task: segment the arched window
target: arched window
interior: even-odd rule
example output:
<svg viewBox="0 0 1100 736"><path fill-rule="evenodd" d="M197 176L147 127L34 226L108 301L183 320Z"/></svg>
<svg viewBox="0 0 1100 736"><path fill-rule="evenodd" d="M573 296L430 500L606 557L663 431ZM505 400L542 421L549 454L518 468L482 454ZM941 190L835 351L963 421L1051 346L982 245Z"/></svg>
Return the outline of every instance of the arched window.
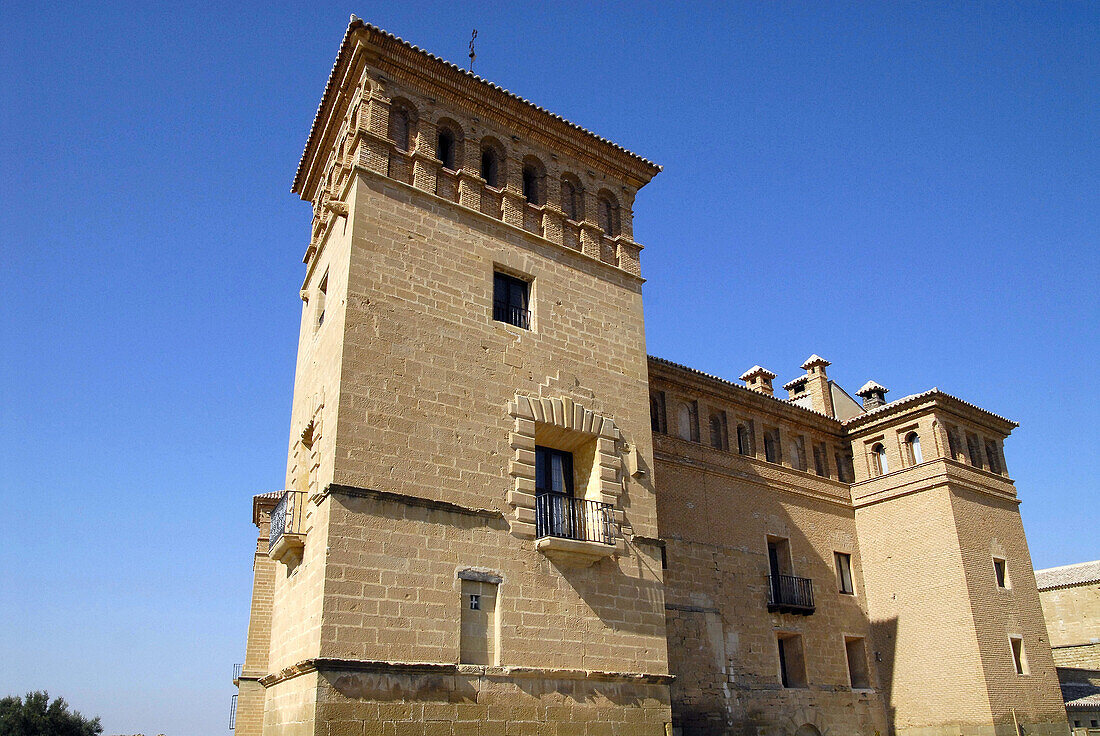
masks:
<svg viewBox="0 0 1100 736"><path fill-rule="evenodd" d="M448 128L441 128L438 133L436 157L441 161L444 168L452 170L456 170L456 141L454 133Z"/></svg>
<svg viewBox="0 0 1100 736"><path fill-rule="evenodd" d="M522 176L523 193L526 201L533 205L541 205L545 203L544 188L544 171L540 161L529 156L523 163Z"/></svg>
<svg viewBox="0 0 1100 736"><path fill-rule="evenodd" d="M881 443L877 443L871 447L872 474L875 476L880 476L888 473L888 462L886 456L885 446Z"/></svg>
<svg viewBox="0 0 1100 736"><path fill-rule="evenodd" d="M397 148L403 151L408 151L410 146L410 118L409 111L401 105L395 105L391 107L390 114L388 136L393 141Z"/></svg>
<svg viewBox="0 0 1100 736"><path fill-rule="evenodd" d="M618 236L617 205L609 193L600 193L598 200L598 225L604 231L607 236L612 237Z"/></svg>
<svg viewBox="0 0 1100 736"><path fill-rule="evenodd" d="M583 217L582 195L579 185L569 179L563 179L561 184L562 202L561 206L563 214L570 220L575 221L581 221Z"/></svg>
<svg viewBox="0 0 1100 736"><path fill-rule="evenodd" d="M696 402L692 401L690 402L680 402L677 411L677 433L680 438L688 441L699 442L698 411Z"/></svg>
<svg viewBox="0 0 1100 736"><path fill-rule="evenodd" d="M996 474L1002 474L1003 469L1000 460L1000 453L995 442L987 440L985 446L989 470Z"/></svg>
<svg viewBox="0 0 1100 736"><path fill-rule="evenodd" d="M667 423L665 413L664 392L656 392L651 395L651 429L654 433L667 434Z"/></svg>
<svg viewBox="0 0 1100 736"><path fill-rule="evenodd" d="M500 188L500 158L499 154L493 146L487 145L482 148L481 159L481 167L480 174L488 186L496 188Z"/></svg>
<svg viewBox="0 0 1100 736"><path fill-rule="evenodd" d="M916 432L909 432L905 438L905 445L909 464L914 465L923 462L922 453L919 436Z"/></svg>
<svg viewBox="0 0 1100 736"><path fill-rule="evenodd" d="M736 431L737 447L738 453L742 455L749 455L752 453L751 444L751 438L748 428L743 424L738 424Z"/></svg>
<svg viewBox="0 0 1100 736"><path fill-rule="evenodd" d="M727 423L725 412L721 410L716 410L711 412L710 417L710 443L713 448L721 450L728 450Z"/></svg>

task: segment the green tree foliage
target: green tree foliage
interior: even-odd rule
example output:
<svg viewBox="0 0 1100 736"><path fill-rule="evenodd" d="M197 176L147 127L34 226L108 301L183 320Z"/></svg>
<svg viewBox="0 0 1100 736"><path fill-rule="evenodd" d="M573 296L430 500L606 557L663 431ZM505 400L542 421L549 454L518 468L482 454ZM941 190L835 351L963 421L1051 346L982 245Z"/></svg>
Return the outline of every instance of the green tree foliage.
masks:
<svg viewBox="0 0 1100 736"><path fill-rule="evenodd" d="M29 693L23 698L12 696L0 699L0 736L98 736L103 730L99 718L87 719L77 712L69 710L69 706L61 697L50 702L48 692L42 691Z"/></svg>

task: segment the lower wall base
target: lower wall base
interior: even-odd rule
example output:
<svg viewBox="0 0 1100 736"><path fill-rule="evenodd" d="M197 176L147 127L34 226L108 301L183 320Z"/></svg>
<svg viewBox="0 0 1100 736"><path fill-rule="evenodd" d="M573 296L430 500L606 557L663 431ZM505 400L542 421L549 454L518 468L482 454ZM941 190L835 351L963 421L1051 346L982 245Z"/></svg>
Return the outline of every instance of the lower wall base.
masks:
<svg viewBox="0 0 1100 736"><path fill-rule="evenodd" d="M895 730L896 736L1018 736L1022 735L1031 736L1068 736L1070 732L1066 722L1033 723L1019 722L1020 729L1017 733L1015 725L1011 723L994 725L955 724L951 725L902 728Z"/></svg>
<svg viewBox="0 0 1100 736"><path fill-rule="evenodd" d="M318 699L316 707L317 736L352 734L359 736L505 736L668 736L671 717L667 684L654 682L587 678L581 673L568 677L540 676L535 670L516 675L482 671L433 672L415 673L374 672L318 666Z"/></svg>
<svg viewBox="0 0 1100 736"><path fill-rule="evenodd" d="M838 736L887 736L887 727L882 696L871 691L792 689L744 689L729 688L722 697L700 698L679 698L673 706L675 736Z"/></svg>

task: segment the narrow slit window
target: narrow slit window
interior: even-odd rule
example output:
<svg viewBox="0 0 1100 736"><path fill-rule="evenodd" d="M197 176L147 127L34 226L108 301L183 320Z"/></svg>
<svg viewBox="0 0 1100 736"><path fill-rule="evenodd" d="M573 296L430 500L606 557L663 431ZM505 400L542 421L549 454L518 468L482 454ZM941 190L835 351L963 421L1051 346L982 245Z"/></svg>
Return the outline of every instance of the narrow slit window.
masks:
<svg viewBox="0 0 1100 736"><path fill-rule="evenodd" d="M487 185L494 188L499 188L500 183L499 179L500 175L499 157L496 151L491 147L487 147L482 150L480 173L482 179L484 179Z"/></svg>
<svg viewBox="0 0 1100 736"><path fill-rule="evenodd" d="M444 128L439 131L437 143L437 157L441 162L444 168L451 170L455 170L455 135L450 129Z"/></svg>
<svg viewBox="0 0 1100 736"><path fill-rule="evenodd" d="M1002 588L1008 588L1008 582L1006 560L998 558L994 558L993 561L997 587Z"/></svg>
<svg viewBox="0 0 1100 736"><path fill-rule="evenodd" d="M1023 646L1022 638L1018 637L1010 637L1011 646L1016 675L1022 675L1027 674L1027 664Z"/></svg>
<svg viewBox="0 0 1100 736"><path fill-rule="evenodd" d="M327 273L323 276L318 288L317 307L317 327L322 326L324 322L327 297L328 277Z"/></svg>
<svg viewBox="0 0 1100 736"><path fill-rule="evenodd" d="M854 595L854 589L851 570L851 555L847 553L834 552L837 575L838 590L841 594Z"/></svg>

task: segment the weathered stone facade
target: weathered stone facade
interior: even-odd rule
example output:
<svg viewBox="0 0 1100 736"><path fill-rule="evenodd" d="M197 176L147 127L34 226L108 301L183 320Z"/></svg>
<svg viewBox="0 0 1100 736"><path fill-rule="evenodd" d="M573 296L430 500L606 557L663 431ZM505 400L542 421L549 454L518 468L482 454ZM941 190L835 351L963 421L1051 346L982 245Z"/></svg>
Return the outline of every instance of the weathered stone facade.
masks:
<svg viewBox="0 0 1100 736"><path fill-rule="evenodd" d="M247 654L239 684L236 731L253 735L484 734L672 734L989 734L1065 734L1066 726L1013 489L1000 448L1013 423L934 390L886 404L884 387L868 383L863 407L827 378L825 359L812 355L782 400L774 396L773 373L757 366L737 385L645 355L640 250L631 226L634 197L660 167L354 18L342 43L293 186L312 207L285 491L255 497L253 520L259 529ZM994 564L1007 565L1013 585L999 586Z"/></svg>
<svg viewBox="0 0 1100 736"><path fill-rule="evenodd" d="M1100 560L1034 571L1059 679L1070 722L1075 734L1100 734Z"/></svg>

